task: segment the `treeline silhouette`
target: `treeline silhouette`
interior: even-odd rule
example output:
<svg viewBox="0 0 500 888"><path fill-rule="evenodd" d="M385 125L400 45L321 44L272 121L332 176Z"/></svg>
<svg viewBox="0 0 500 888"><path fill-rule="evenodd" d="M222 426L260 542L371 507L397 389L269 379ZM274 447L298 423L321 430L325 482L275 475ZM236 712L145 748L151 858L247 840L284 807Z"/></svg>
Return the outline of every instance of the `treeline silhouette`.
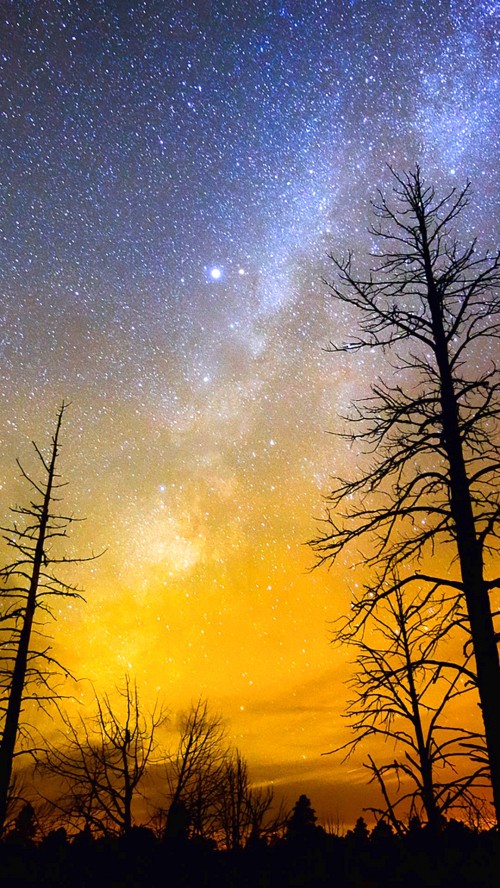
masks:
<svg viewBox="0 0 500 888"><path fill-rule="evenodd" d="M316 817L307 797L301 795L283 828L269 838L249 838L244 847L231 851L218 849L214 841L200 838L160 836L147 826L134 827L125 835L94 838L88 829L79 832L70 840L63 826L53 830L37 843L32 837L37 828L33 809L28 805L23 808L13 829L0 846L0 884L14 888L92 888L101 884L115 888L158 888L170 885L182 888L246 888L270 888L274 886L314 888L384 888L388 886L414 888L490 888L497 885L500 868L500 842L496 831L473 831L456 819L442 823L439 840L415 818L404 836L397 836L387 822L381 821L370 831L362 817L345 835L330 834L316 824Z"/></svg>

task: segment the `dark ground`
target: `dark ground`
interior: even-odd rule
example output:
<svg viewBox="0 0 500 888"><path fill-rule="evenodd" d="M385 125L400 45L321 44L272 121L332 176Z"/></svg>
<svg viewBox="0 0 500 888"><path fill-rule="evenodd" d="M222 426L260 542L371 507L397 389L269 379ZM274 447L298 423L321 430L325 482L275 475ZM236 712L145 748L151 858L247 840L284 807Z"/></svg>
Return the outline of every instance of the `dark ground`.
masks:
<svg viewBox="0 0 500 888"><path fill-rule="evenodd" d="M391 835L378 838L349 834L344 837L328 836L320 828L303 839L281 840L270 846L258 843L251 848L236 852L223 852L194 841L168 846L158 841L149 830L138 828L128 838L91 840L82 835L69 842L63 830L55 831L39 844L6 841L0 847L0 887L7 888L124 888L241 888L301 888L400 888L496 888L500 882L500 837L494 833L472 833L459 825L446 830L437 842L431 842L422 829L401 839Z"/></svg>

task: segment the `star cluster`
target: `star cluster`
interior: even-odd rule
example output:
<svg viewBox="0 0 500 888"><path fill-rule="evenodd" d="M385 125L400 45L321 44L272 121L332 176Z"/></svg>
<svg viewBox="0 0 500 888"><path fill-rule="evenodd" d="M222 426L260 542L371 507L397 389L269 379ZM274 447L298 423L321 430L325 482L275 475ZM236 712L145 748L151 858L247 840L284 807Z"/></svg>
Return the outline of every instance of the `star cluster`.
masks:
<svg viewBox="0 0 500 888"><path fill-rule="evenodd" d="M472 180L474 195L464 234L493 244L498 227L498 6L491 0L257 0L253 3L224 0L94 0L12 0L2 6L2 230L0 366L2 512L24 495L15 471L15 455L29 460L29 440L46 438L61 398L70 400L62 462L72 507L88 519L74 534L77 547L108 550L83 576L88 602L60 614L61 651L74 670L107 687L132 671L151 698L159 691L176 707L205 692L227 715L248 759L285 779L332 781L332 763L319 764L319 753L331 748L343 730L339 717L343 656L328 647L328 623L347 602L352 576L307 573L313 560L306 546L330 475L351 458L326 433L377 370L375 359L337 360L323 351L329 340L349 335L349 318L336 315L320 281L331 274L326 253L369 250L369 200L391 180L387 164L402 170L420 162L428 179L443 187Z"/></svg>

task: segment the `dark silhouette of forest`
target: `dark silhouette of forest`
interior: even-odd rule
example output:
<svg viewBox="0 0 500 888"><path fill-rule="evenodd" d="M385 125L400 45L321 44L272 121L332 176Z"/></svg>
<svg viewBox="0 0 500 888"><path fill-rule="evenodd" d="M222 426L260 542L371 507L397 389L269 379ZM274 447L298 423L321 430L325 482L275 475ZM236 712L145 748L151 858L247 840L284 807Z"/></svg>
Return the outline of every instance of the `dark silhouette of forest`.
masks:
<svg viewBox="0 0 500 888"><path fill-rule="evenodd" d="M353 651L347 741L327 754L348 756L362 750L369 779L379 791L380 803L368 809L376 825L369 831L362 812L355 826L343 835L320 826L308 796L302 794L290 811L271 787L254 785L245 757L229 743L224 721L201 697L177 716L175 743L165 746L162 733L170 719L160 700L150 712L143 707L136 683L128 674L110 694L94 694L93 709L80 716L69 704L67 682L79 679L52 655L52 640L61 606L84 593L67 578L79 562L99 557L92 552L74 558L65 545L75 518L63 509L65 481L59 475L60 438L68 404L60 405L50 446L34 445L34 468L18 465L28 491L25 504L14 508L10 525L1 528L8 557L0 571L0 883L9 886L204 886L472 886L497 884L499 862L500 768L499 578L495 574L500 522L499 459L500 381L495 357L500 337L500 256L480 252L475 240L463 247L453 231L469 200L469 186L439 196L418 169L395 177L393 193L375 202L372 236L379 245L369 268L356 272L352 257L332 260L336 277L328 286L331 297L357 317L358 331L345 342L331 344L332 353L379 352L388 365L388 376L373 383L369 399L356 403L339 436L363 457L357 476L334 479L319 532L311 544L320 565L347 558L369 569L370 580L354 592L350 610L336 623L332 641ZM40 738L32 724L36 707L58 720L59 739Z"/></svg>
<svg viewBox="0 0 500 888"><path fill-rule="evenodd" d="M270 886L340 886L381 888L385 886L477 888L496 885L500 868L500 846L496 831L475 832L456 819L443 824L439 842L416 819L403 837L397 836L386 822L380 821L370 832L362 816L344 836L330 834L316 824L314 812L307 797L302 794L281 830L269 839L249 839L244 848L218 851L213 842L199 838L160 837L147 827L134 827L127 835L93 838L90 831L83 830L69 840L64 827L51 830L39 843L33 840L34 824L32 808L24 808L0 849L0 883L10 886L36 886L40 888L88 888L96 883L118 888L173 885L180 886L207 886L263 888Z"/></svg>

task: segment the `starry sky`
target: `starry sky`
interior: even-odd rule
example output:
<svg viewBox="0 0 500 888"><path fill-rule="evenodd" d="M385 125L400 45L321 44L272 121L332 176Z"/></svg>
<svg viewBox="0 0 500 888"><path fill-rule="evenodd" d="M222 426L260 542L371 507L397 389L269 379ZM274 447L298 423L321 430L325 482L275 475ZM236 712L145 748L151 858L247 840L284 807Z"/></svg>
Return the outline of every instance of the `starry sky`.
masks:
<svg viewBox="0 0 500 888"><path fill-rule="evenodd" d="M85 588L87 603L61 607L55 628L55 652L78 674L106 690L129 672L136 677L144 702L161 695L174 712L203 693L222 712L255 777L282 785L292 803L296 791L308 791L320 814L350 818L367 800L361 761L345 764L320 754L345 740L346 654L329 646L331 621L348 606L350 590L363 576L346 565L310 573L313 557L306 542L315 532L330 477L357 459L328 434L380 369L377 355L335 358L325 347L352 334L352 319L330 302L323 280L333 275L327 252L342 255L350 246L361 260L369 248L370 198L389 185L388 162L400 171L421 163L425 177L441 188L472 181L473 199L460 233L492 245L498 233L498 4L492 0L211 0L5 0L1 6L1 150L0 507L3 515L26 497L14 460L33 466L30 440L47 441L61 400L68 400L61 459L69 507L87 520L73 527L70 553L107 550L100 560L77 569L72 578Z"/></svg>

